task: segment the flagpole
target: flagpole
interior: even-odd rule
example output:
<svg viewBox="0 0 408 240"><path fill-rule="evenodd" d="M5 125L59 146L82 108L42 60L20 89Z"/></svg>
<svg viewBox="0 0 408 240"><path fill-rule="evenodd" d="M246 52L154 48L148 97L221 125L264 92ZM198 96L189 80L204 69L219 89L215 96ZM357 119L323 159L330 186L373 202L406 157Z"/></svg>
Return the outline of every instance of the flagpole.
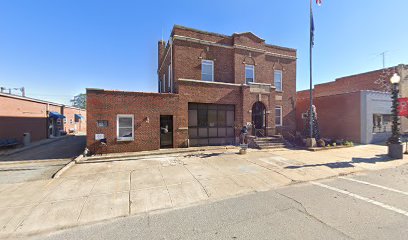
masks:
<svg viewBox="0 0 408 240"><path fill-rule="evenodd" d="M312 108L313 104L313 89L312 78L313 80L312 73L312 33L312 27L313 22L312 17L312 0L310 0L310 40L309 44L310 52L310 87L309 91L310 97L310 104L309 121L310 127L309 125L310 131L310 138L313 138L313 112Z"/></svg>

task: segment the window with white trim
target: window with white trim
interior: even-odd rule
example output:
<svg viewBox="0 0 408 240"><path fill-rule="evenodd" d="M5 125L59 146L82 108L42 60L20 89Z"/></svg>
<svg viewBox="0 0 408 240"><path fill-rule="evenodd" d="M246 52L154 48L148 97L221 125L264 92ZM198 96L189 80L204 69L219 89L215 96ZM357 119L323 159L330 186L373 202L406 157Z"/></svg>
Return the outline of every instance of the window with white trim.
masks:
<svg viewBox="0 0 408 240"><path fill-rule="evenodd" d="M253 65L245 65L245 76L246 84L253 83L255 82L255 66Z"/></svg>
<svg viewBox="0 0 408 240"><path fill-rule="evenodd" d="M202 80L205 81L214 81L214 62L211 60L202 60Z"/></svg>
<svg viewBox="0 0 408 240"><path fill-rule="evenodd" d="M117 140L120 141L133 141L134 139L134 115L126 114L118 114L117 117Z"/></svg>
<svg viewBox="0 0 408 240"><path fill-rule="evenodd" d="M277 91L281 91L279 92L283 91L282 78L283 80L282 75L282 71L280 70L275 70L274 73L274 82L275 90Z"/></svg>
<svg viewBox="0 0 408 240"><path fill-rule="evenodd" d="M275 106L275 126L282 126L282 106Z"/></svg>

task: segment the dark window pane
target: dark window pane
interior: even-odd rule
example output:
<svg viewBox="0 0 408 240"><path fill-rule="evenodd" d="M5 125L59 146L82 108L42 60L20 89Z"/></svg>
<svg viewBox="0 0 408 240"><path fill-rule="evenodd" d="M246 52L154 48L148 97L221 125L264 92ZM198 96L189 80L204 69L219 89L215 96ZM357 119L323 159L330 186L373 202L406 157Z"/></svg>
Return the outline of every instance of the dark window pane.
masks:
<svg viewBox="0 0 408 240"><path fill-rule="evenodd" d="M227 128L227 136L230 137L234 137L234 128Z"/></svg>
<svg viewBox="0 0 408 240"><path fill-rule="evenodd" d="M229 126L234 126L234 111L227 111L226 121L226 125Z"/></svg>
<svg viewBox="0 0 408 240"><path fill-rule="evenodd" d="M218 111L218 126L225 126L226 124L226 112L224 111Z"/></svg>
<svg viewBox="0 0 408 240"><path fill-rule="evenodd" d="M208 126L207 110L205 109L199 109L198 112L198 126L200 127L204 127Z"/></svg>
<svg viewBox="0 0 408 240"><path fill-rule="evenodd" d="M226 132L226 128L218 128L218 137L226 137L227 133Z"/></svg>
<svg viewBox="0 0 408 240"><path fill-rule="evenodd" d="M201 137L208 137L208 128L199 128L198 131L198 136Z"/></svg>
<svg viewBox="0 0 408 240"><path fill-rule="evenodd" d="M198 136L197 132L197 128L189 128L188 133L189 131L189 138L196 138Z"/></svg>
<svg viewBox="0 0 408 240"><path fill-rule="evenodd" d="M208 126L211 127L215 127L217 123L217 111L215 110L208 110Z"/></svg>
<svg viewBox="0 0 408 240"><path fill-rule="evenodd" d="M197 109L197 104L193 103L189 103L188 106L189 110L193 109Z"/></svg>
<svg viewBox="0 0 408 240"><path fill-rule="evenodd" d="M209 128L209 137L217 137L217 128Z"/></svg>
<svg viewBox="0 0 408 240"><path fill-rule="evenodd" d="M191 126L197 126L198 122L197 119L197 110L189 110L188 113L188 124L189 128Z"/></svg>

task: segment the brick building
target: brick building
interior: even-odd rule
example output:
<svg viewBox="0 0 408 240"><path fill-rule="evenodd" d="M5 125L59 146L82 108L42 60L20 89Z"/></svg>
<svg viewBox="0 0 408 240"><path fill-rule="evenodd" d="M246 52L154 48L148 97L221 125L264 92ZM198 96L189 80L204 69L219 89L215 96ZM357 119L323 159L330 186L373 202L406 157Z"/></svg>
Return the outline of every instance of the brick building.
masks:
<svg viewBox="0 0 408 240"><path fill-rule="evenodd" d="M400 65L386 69L382 69L350 76L339 78L332 82L317 84L313 90L314 104L316 106L320 131L323 137L351 140L360 143L372 143L385 141L390 136L391 128L391 107L390 86L389 79L395 71L401 76L401 80L399 88L402 97L408 97L408 65ZM296 114L297 130L303 132L304 120L303 114L309 109L309 91L305 90L297 92ZM408 131L408 118L401 118L402 126L402 131Z"/></svg>
<svg viewBox="0 0 408 240"><path fill-rule="evenodd" d="M158 93L125 92L96 89L87 89L88 135L87 144L91 151L97 151L100 137L107 140L106 152L115 152L150 150L166 147L177 147L234 144L243 125L251 125L250 133L260 136L266 136L295 131L296 74L296 50L267 44L264 40L252 33L236 33L229 36L174 25L169 42L158 41Z"/></svg>
<svg viewBox="0 0 408 240"><path fill-rule="evenodd" d="M31 137L31 141L36 141L48 138L56 137L60 135L61 131L70 132L86 132L86 123L85 119L86 115L86 110L51 102L31 98L8 94L0 93L0 139L16 139L19 143L23 143L23 133L30 133Z"/></svg>

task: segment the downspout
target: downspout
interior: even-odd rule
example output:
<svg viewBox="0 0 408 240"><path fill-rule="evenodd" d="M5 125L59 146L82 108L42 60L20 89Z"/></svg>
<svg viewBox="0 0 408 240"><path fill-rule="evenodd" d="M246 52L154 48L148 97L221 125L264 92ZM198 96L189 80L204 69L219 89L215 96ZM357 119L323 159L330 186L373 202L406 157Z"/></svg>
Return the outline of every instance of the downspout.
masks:
<svg viewBox="0 0 408 240"><path fill-rule="evenodd" d="M45 120L46 128L46 138L49 138L49 124L50 126L49 120L49 116L48 118L49 114L49 103L47 103L46 106L46 115L45 113L46 117L45 115L46 121Z"/></svg>
<svg viewBox="0 0 408 240"><path fill-rule="evenodd" d="M171 90L170 88L171 93L173 93L174 87L174 83L175 83L173 75L173 40L171 36L170 41L170 70L171 74L170 72L171 82L170 80L171 86Z"/></svg>

